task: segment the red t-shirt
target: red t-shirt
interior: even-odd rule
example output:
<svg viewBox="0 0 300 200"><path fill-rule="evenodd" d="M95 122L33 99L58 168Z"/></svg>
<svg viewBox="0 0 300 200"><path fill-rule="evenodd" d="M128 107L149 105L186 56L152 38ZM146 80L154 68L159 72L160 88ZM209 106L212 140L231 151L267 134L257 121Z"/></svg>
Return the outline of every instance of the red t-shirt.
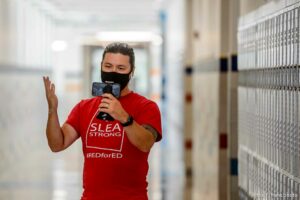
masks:
<svg viewBox="0 0 300 200"><path fill-rule="evenodd" d="M147 200L147 183L146 178L148 171L148 153L142 152L132 144L128 139L126 133L118 121L105 121L95 118L99 112L98 107L101 101L101 97L96 97L87 100L83 100L76 105L70 113L66 122L72 126L80 134L82 141L82 147L84 155L83 187L84 191L81 200ZM151 126L159 132L157 140L158 142L162 137L160 112L157 105L153 102L131 91L128 95L118 98L124 109L131 115L138 124L142 125L146 124Z"/></svg>

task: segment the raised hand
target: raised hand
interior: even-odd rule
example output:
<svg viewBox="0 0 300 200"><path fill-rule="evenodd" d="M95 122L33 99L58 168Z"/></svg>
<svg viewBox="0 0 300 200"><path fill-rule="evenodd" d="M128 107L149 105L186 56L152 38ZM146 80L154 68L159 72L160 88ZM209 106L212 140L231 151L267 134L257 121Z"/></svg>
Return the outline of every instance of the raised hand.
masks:
<svg viewBox="0 0 300 200"><path fill-rule="evenodd" d="M50 81L48 75L47 77L43 77L43 78L45 89L46 96L48 104L49 112L54 112L52 111L56 112L58 107L58 99L55 93L55 85Z"/></svg>

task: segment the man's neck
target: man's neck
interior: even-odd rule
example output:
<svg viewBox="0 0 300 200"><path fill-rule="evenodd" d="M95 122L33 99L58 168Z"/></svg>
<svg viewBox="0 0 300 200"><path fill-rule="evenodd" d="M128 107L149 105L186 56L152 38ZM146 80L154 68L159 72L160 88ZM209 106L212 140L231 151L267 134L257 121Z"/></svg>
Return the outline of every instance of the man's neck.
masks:
<svg viewBox="0 0 300 200"><path fill-rule="evenodd" d="M121 92L121 96L124 96L130 93L131 91L127 85Z"/></svg>

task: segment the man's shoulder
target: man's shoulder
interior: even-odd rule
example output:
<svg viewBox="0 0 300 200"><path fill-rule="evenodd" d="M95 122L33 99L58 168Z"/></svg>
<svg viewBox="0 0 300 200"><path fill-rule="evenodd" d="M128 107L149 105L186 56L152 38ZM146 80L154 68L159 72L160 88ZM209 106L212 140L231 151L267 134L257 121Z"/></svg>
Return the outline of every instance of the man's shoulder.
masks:
<svg viewBox="0 0 300 200"><path fill-rule="evenodd" d="M83 99L78 103L80 106L81 107L88 106L98 102L99 100L99 98L97 97L93 97L89 98Z"/></svg>
<svg viewBox="0 0 300 200"><path fill-rule="evenodd" d="M131 97L134 101L136 103L143 106L144 105L151 105L149 104L157 105L156 102L155 102L152 100L148 98L137 93L133 92L132 95L132 97Z"/></svg>

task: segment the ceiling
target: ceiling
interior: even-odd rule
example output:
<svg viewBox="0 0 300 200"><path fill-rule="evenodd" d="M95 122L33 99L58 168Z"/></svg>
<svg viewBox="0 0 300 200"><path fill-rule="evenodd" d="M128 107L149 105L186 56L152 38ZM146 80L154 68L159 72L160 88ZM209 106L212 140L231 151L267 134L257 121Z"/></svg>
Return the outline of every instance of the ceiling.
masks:
<svg viewBox="0 0 300 200"><path fill-rule="evenodd" d="M38 5L43 9L47 11L58 23L68 25L93 26L102 27L111 30L115 29L122 30L141 30L148 31L157 29L159 25L159 14L163 0L29 0Z"/></svg>

